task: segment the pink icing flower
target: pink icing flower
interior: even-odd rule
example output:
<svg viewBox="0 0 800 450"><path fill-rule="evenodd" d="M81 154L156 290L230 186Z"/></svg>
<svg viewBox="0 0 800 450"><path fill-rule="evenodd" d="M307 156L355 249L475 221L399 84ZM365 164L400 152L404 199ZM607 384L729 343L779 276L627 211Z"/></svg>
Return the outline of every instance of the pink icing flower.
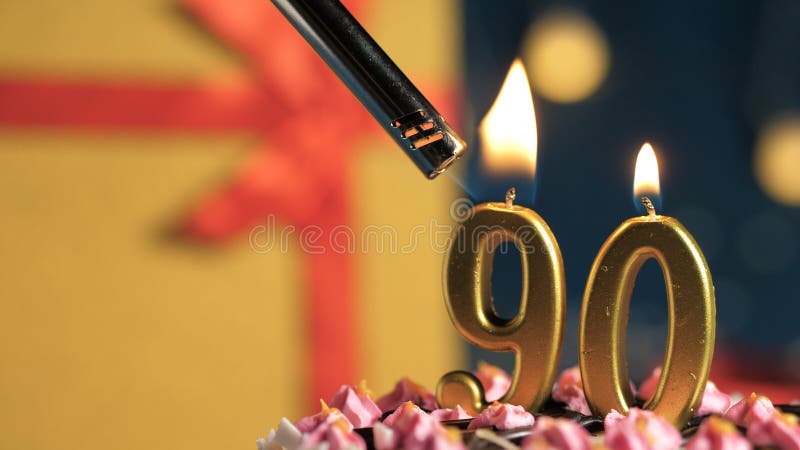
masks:
<svg viewBox="0 0 800 450"><path fill-rule="evenodd" d="M604 422L605 426L605 445L612 450L675 450L681 446L681 434L665 419L650 411L632 408L626 416L614 410L607 415Z"/></svg>
<svg viewBox="0 0 800 450"><path fill-rule="evenodd" d="M493 426L498 430L506 430L516 428L533 426L534 422L534 416L528 412L521 406L504 403L495 402L485 409L475 418L469 423L468 428L470 430L478 428Z"/></svg>
<svg viewBox="0 0 800 450"><path fill-rule="evenodd" d="M589 441L590 435L582 426L570 420L560 418L556 419L547 416L543 416L537 419L530 435L525 438L521 445L522 450L558 449L563 450L590 450L591 446Z"/></svg>
<svg viewBox="0 0 800 450"><path fill-rule="evenodd" d="M585 396L581 379L581 375L579 367L575 366L574 367L564 370L559 377L552 393L553 399L560 402L566 403L568 409L587 415L591 415L591 411L587 403Z"/></svg>
<svg viewBox="0 0 800 450"><path fill-rule="evenodd" d="M446 409L448 408L434 410L430 414L432 417L441 422L443 421L456 420L469 419L473 417L457 404L455 409Z"/></svg>
<svg viewBox="0 0 800 450"><path fill-rule="evenodd" d="M720 391L714 383L709 380L706 385L700 404L694 416L701 416L711 414L722 414L726 412L731 405L732 400L730 396ZM642 384L639 389L639 398L646 401L654 396L662 370L660 366L655 368L649 377Z"/></svg>
<svg viewBox="0 0 800 450"><path fill-rule="evenodd" d="M687 450L751 450L752 446L745 437L740 434L732 422L719 417L712 416L703 421L697 432L688 443L686 447Z"/></svg>
<svg viewBox="0 0 800 450"><path fill-rule="evenodd" d="M394 390L390 393L378 399L376 403L383 413L394 410L407 401L411 401L426 410L431 411L437 409L438 405L434 394L420 385L415 383L407 378L402 378L395 386Z"/></svg>
<svg viewBox="0 0 800 450"><path fill-rule="evenodd" d="M348 424L350 429L353 429L352 425L341 412L341 411L335 408L331 408L322 400L322 411L316 414L302 418L295 422L294 425L301 433L306 434L311 432L326 423L334 422L343 419Z"/></svg>
<svg viewBox="0 0 800 450"><path fill-rule="evenodd" d="M399 407L381 423L376 424L373 430L375 446L377 450L467 450L457 430L445 428L434 418L409 401Z"/></svg>
<svg viewBox="0 0 800 450"><path fill-rule="evenodd" d="M303 435L298 448L311 449L323 446L330 450L366 450L366 443L359 435L353 432L353 426L343 414L337 408L329 408L323 403L323 410L318 414L298 420L294 425Z"/></svg>
<svg viewBox="0 0 800 450"><path fill-rule="evenodd" d="M413 402L408 400L398 407L389 415L384 419L382 423L387 426L392 427L396 424L394 423L402 418L413 417L419 415L429 415Z"/></svg>
<svg viewBox="0 0 800 450"><path fill-rule="evenodd" d="M342 385L330 401L329 405L340 410L353 426L357 428L370 427L376 423L380 417L382 413L380 409L372 400L372 393L366 388L366 384L363 382L357 386Z"/></svg>
<svg viewBox="0 0 800 450"><path fill-rule="evenodd" d="M398 438L395 432L390 427L378 421L373 428L373 440L375 448L385 450L397 448Z"/></svg>
<svg viewBox="0 0 800 450"><path fill-rule="evenodd" d="M511 384L511 378L508 373L499 367L487 363L479 362L477 371L473 373L480 381L484 389L486 401L491 402L498 400L506 394Z"/></svg>
<svg viewBox="0 0 800 450"><path fill-rule="evenodd" d="M800 450L800 427L797 416L790 414L782 413L781 411L775 410L770 419L763 421L752 421L747 431L747 436L754 445L777 447L783 450Z"/></svg>
<svg viewBox="0 0 800 450"><path fill-rule="evenodd" d="M694 416L701 416L711 414L717 414L722 415L730 408L732 400L730 396L720 391L714 383L710 381L708 381L705 388L701 402Z"/></svg>
<svg viewBox="0 0 800 450"><path fill-rule="evenodd" d="M725 413L724 417L730 420L739 426L748 427L755 422L764 422L770 419L775 409L771 401L765 397L753 393L748 397L743 399L734 405Z"/></svg>
<svg viewBox="0 0 800 450"><path fill-rule="evenodd" d="M332 423L327 427L321 427L308 434L303 436L300 447L301 449L350 450L366 450L366 444L362 437L356 433L347 430L347 427L341 421Z"/></svg>

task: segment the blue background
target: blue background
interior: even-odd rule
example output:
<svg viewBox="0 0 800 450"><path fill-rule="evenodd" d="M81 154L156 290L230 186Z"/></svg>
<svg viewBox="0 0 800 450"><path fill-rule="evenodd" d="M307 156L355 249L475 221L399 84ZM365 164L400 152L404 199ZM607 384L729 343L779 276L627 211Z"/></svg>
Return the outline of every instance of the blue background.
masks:
<svg viewBox="0 0 800 450"><path fill-rule="evenodd" d="M586 12L606 34L612 54L609 74L597 93L575 104L554 104L534 94L539 141L536 197L530 187L519 192L519 203L532 207L549 223L563 251L568 287L568 321L562 366L577 362L577 318L586 278L596 253L610 233L625 219L639 213L633 208L631 188L636 153L644 140L652 142L659 156L664 214L678 218L693 234L710 264L717 291L718 349L747 349L770 354L789 367L800 349L800 285L800 209L782 206L769 199L755 182L752 165L757 131L768 120L800 108L800 1L696 1L644 2L637 0L606 2L543 2L466 0L464 6L467 116L479 121L494 100L511 62L521 53L522 40L531 22L554 6L569 6ZM640 379L662 356L665 336L666 294L658 265L651 260L641 272L632 300L628 347L632 376ZM496 308L506 315L513 315L518 303L520 269L515 255L497 258L494 277ZM477 201L501 200L481 187L488 182L477 173L473 157L468 184ZM509 365L510 359L473 349L473 358ZM478 123L466 123L464 129L475 129Z"/></svg>

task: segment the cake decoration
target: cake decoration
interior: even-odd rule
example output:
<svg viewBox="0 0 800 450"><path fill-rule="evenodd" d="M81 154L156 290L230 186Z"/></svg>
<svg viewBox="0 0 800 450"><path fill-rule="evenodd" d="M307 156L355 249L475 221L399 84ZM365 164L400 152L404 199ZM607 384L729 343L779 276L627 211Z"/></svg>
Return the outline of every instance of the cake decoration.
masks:
<svg viewBox="0 0 800 450"><path fill-rule="evenodd" d="M309 433L319 427L323 422L330 421L336 421L342 416L352 429L352 424L348 421L338 409L329 407L325 401L321 399L320 401L321 405L321 411L318 413L310 416L304 417L296 421L293 425L302 433Z"/></svg>
<svg viewBox="0 0 800 450"><path fill-rule="evenodd" d="M484 389L486 401L491 402L497 401L504 396L509 389L512 381L510 375L500 367L483 362L478 363L478 369L474 372L475 376L479 379Z"/></svg>
<svg viewBox="0 0 800 450"><path fill-rule="evenodd" d="M523 427L531 427L534 423L534 416L526 410L522 406L505 403L494 402L469 423L468 430L479 428L492 426L498 430L508 430Z"/></svg>
<svg viewBox="0 0 800 450"><path fill-rule="evenodd" d="M705 387L700 404L694 416L702 416L710 414L717 414L722 415L730 408L732 401L731 396L720 391L714 382L708 381ZM653 370L651 374L641 385L639 389L639 398L645 401L649 400L655 393L662 371L662 367L658 366Z"/></svg>
<svg viewBox="0 0 800 450"><path fill-rule="evenodd" d="M732 421L738 426L747 427L754 423L768 421L771 417L775 409L771 401L766 397L757 395L756 393L752 393L749 397L743 399L734 405L725 413L725 417Z"/></svg>
<svg viewBox="0 0 800 450"><path fill-rule="evenodd" d="M613 409L604 419L605 429L605 445L612 450L674 450L679 448L682 442L680 433L671 423L661 416L649 411L638 408L631 408L626 416Z"/></svg>
<svg viewBox="0 0 800 450"><path fill-rule="evenodd" d="M299 449L306 450L366 450L366 443L362 437L348 429L345 425L345 421L342 420L330 423L326 422L312 432L304 435Z"/></svg>
<svg viewBox="0 0 800 450"><path fill-rule="evenodd" d="M411 397L381 417L380 409L372 400L372 394L363 382L356 386L344 385L335 393L329 405L322 401L322 410L317 414L302 418L293 423L285 418L266 437L257 441L258 450L591 450L605 447L609 450L742 450L767 447L787 450L800 450L800 426L797 415L800 408L790 405L773 405L769 399L754 393L738 402L722 414L731 398L712 385L707 388L703 401L714 414L701 414L676 429L665 417L648 410L633 408L625 415L613 410L605 417L573 411L571 406L556 401L555 392L570 392L573 398L581 398L580 371L572 368L562 373L554 389L554 396L535 417L521 406L496 401L472 419L461 405L447 410L424 400L427 390L406 378L397 383L393 391L381 399L393 399L402 396ZM639 391L641 395L652 395L648 384L659 375L655 370ZM433 408L430 413L419 402Z"/></svg>
<svg viewBox="0 0 800 450"><path fill-rule="evenodd" d="M402 404L395 409L392 413L383 419L382 423L387 426L394 426L395 422L402 417L416 416L417 415L425 414L425 411L421 410L418 405L411 401L407 401Z"/></svg>
<svg viewBox="0 0 800 450"><path fill-rule="evenodd" d="M443 286L446 309L456 330L473 345L494 352L514 352L513 382L501 400L536 411L548 400L558 370L566 307L566 285L560 251L554 235L544 220L531 209L515 204L516 191L513 186L506 191L505 202L486 202L470 208L463 221L454 228L445 256ZM519 301L519 310L513 319L499 317L495 309L487 306L493 303L491 288L491 261L497 246L514 243L519 249L523 289ZM436 388L438 402L447 408L460 404L473 415L490 406L482 383L473 373L454 369L441 376ZM532 101L524 67L517 59L512 65L497 101L490 109L489 117L499 104L505 104L513 98L526 99L524 114L512 113L513 123L529 119L533 126ZM514 152L520 152L520 156L535 164L535 140L524 132L508 140L500 138L498 142L513 142L518 138L528 136L512 146ZM502 125L506 119L490 119L489 128L513 129ZM525 147L532 151L526 157Z"/></svg>
<svg viewBox="0 0 800 450"><path fill-rule="evenodd" d="M274 450L293 449L298 448L302 439L302 434L288 419L283 418L280 422L277 430L270 430L267 437L256 440L258 450Z"/></svg>
<svg viewBox="0 0 800 450"><path fill-rule="evenodd" d="M379 398L376 403L383 413L394 411L405 402L410 401L428 411L432 411L439 408L434 394L422 386L405 377L404 376L395 386L392 392Z"/></svg>
<svg viewBox="0 0 800 450"><path fill-rule="evenodd" d="M733 423L723 418L716 416L711 416L701 424L697 432L689 441L686 446L686 450L747 450L752 449L752 446L746 438L740 434Z"/></svg>
<svg viewBox="0 0 800 450"><path fill-rule="evenodd" d="M373 427L373 443L375 447L383 449L390 448L396 445L397 437L391 428L379 422Z"/></svg>
<svg viewBox="0 0 800 450"><path fill-rule="evenodd" d="M591 446L589 441L590 435L585 429L575 422L567 419L542 416L537 419L531 431L530 435L525 438L522 443L522 450L539 450L550 449L573 450L590 450Z"/></svg>
<svg viewBox="0 0 800 450"><path fill-rule="evenodd" d="M369 427L375 424L381 417L382 411L372 399L372 393L368 390L363 380L358 386L342 385L330 401L329 403L330 407L339 409L354 427L358 428Z"/></svg>
<svg viewBox="0 0 800 450"><path fill-rule="evenodd" d="M800 450L800 426L796 415L785 413L776 409L770 417L766 420L753 420L747 430L747 437L755 445L775 447L785 450Z"/></svg>
<svg viewBox="0 0 800 450"><path fill-rule="evenodd" d="M695 414L697 416L701 416L711 414L717 414L722 415L730 408L732 401L731 396L720 391L714 382L708 381L705 388L701 402Z"/></svg>
<svg viewBox="0 0 800 450"><path fill-rule="evenodd" d="M281 420L277 431L271 430L267 438L257 440L258 450L366 450L366 443L362 437L354 432L353 426L341 411L336 408L329 407L322 401L322 411L317 414L302 418L293 424L285 418Z"/></svg>
<svg viewBox="0 0 800 450"><path fill-rule="evenodd" d="M299 448L303 450L366 450L366 443L362 437L353 432L354 428L352 424L339 409L328 407L322 400L322 411L318 414L301 419L294 426L303 434ZM287 450L294 450L288 447Z"/></svg>
<svg viewBox="0 0 800 450"><path fill-rule="evenodd" d="M373 438L376 450L467 450L457 429L444 427L440 422L409 400L400 406L381 423L377 424L373 429Z"/></svg>
<svg viewBox="0 0 800 450"><path fill-rule="evenodd" d="M452 409L447 408L443 408L432 411L430 415L439 421L448 421L469 419L474 418L466 412L460 405L456 405L456 407Z"/></svg>
<svg viewBox="0 0 800 450"><path fill-rule="evenodd" d="M578 412L585 415L592 415L591 411L586 400L581 379L581 374L578 365L562 371L553 389L552 398L557 401L566 403L568 409Z"/></svg>

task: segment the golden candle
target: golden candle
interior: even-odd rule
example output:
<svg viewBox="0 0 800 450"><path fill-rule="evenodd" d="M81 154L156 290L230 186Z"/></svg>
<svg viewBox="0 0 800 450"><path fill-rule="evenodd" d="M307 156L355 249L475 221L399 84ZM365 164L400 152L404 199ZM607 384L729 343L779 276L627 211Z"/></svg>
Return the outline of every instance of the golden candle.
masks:
<svg viewBox="0 0 800 450"><path fill-rule="evenodd" d="M580 320L579 353L583 385L588 403L595 414L607 414L612 408L626 413L634 399L629 384L625 345L630 300L637 274L646 260L653 258L660 264L665 280L668 303L668 335L662 373L655 395L644 406L663 416L680 428L690 419L699 404L708 378L715 343L715 295L710 271L701 250L685 227L674 218L657 215L648 194L658 195L659 187L657 163L652 147L646 143L640 151L636 167L635 192L648 210L648 216L631 218L614 231L603 245L592 266L584 295Z"/></svg>
<svg viewBox="0 0 800 450"><path fill-rule="evenodd" d="M503 202L481 204L471 210L467 220L456 230L446 256L444 270L444 290L446 306L453 324L466 339L477 346L494 351L515 352L515 364L510 389L500 401L521 405L532 411L537 410L548 398L557 372L565 314L565 288L563 263L556 239L543 219L532 210L513 204L515 194L512 187ZM536 149L535 118L528 80L521 62L517 59L512 66L497 99L480 126L483 148L492 157L487 161L493 170L526 170L532 178L535 171ZM510 320L498 316L493 305L491 278L494 254L500 245L515 244L520 252L522 268L522 296L518 314ZM480 381L468 371L454 371L443 376L437 387L437 398L442 407L461 406L474 416L488 405Z"/></svg>
<svg viewBox="0 0 800 450"><path fill-rule="evenodd" d="M500 401L524 406L531 411L536 411L548 397L557 372L564 323L565 305L564 269L559 247L548 225L532 210L512 204L513 189L506 203L488 203L479 205L472 210L472 215L458 230L446 256L444 280L446 306L454 325L467 340L480 347L495 351L515 351L515 368L510 389ZM523 268L522 295L519 312L513 319L507 320L499 317L493 308L491 281L493 257L498 246L512 241L520 251ZM488 406L480 382L470 372L456 371L443 376L437 388L437 397L442 407L453 407L458 404L473 414Z"/></svg>

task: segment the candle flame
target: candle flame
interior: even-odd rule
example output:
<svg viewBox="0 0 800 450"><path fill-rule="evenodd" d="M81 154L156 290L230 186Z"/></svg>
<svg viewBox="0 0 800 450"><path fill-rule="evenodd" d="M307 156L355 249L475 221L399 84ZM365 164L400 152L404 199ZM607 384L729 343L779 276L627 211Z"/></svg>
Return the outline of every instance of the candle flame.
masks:
<svg viewBox="0 0 800 450"><path fill-rule="evenodd" d="M535 175L537 154L537 135L535 114L530 86L524 65L518 57L512 64L496 99L481 123L479 129L483 153L482 161L488 172L495 174L523 174L531 178Z"/></svg>
<svg viewBox="0 0 800 450"><path fill-rule="evenodd" d="M650 197L654 202L660 197L660 189L658 165L655 153L650 143L644 143L639 151L636 162L633 186L635 198L640 199L645 196Z"/></svg>

